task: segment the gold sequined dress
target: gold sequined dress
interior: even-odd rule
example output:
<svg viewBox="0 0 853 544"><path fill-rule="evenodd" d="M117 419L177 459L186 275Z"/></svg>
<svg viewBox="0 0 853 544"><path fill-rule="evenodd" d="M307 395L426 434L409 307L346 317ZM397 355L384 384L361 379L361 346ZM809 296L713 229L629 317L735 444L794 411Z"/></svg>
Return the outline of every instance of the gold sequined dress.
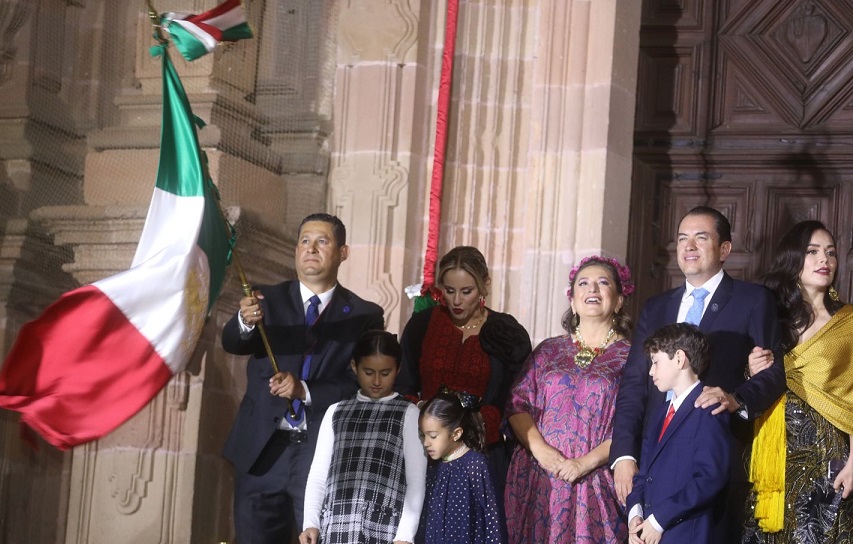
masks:
<svg viewBox="0 0 853 544"><path fill-rule="evenodd" d="M810 340L794 348L785 358L786 375L789 389L784 407L786 439L784 528L778 533L763 533L752 518L748 520L743 542L751 544L832 544L853 543L853 497L843 500L834 491L827 473L830 460L841 460L842 466L850 454L850 434L853 430L853 306L846 305Z"/></svg>

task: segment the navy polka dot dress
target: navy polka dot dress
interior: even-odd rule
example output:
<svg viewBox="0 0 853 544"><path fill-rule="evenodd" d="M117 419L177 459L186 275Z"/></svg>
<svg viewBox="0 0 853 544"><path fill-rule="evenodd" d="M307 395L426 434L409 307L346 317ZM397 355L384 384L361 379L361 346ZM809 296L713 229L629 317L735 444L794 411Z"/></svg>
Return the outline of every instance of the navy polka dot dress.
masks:
<svg viewBox="0 0 853 544"><path fill-rule="evenodd" d="M481 453L470 451L459 458L449 462L431 463L428 469L426 486L426 499L416 542L422 544L505 544L504 526L486 456Z"/></svg>

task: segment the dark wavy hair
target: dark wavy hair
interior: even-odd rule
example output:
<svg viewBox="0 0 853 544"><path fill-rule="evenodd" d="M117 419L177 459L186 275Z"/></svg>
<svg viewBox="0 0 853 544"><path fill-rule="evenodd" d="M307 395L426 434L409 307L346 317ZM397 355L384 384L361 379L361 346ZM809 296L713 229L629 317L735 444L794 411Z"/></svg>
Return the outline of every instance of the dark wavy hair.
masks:
<svg viewBox="0 0 853 544"><path fill-rule="evenodd" d="M606 269L619 294L624 296L622 283L621 283L618 272L614 266L608 261L592 258L579 267L572 280L570 287L570 292L574 292L575 284L579 276L581 271L590 266L599 266ZM626 310L626 305L624 302L622 306L618 311L614 313L613 324L614 331L626 338L630 339L632 327L632 321ZM569 307L562 317L561 322L563 329L570 333L572 332L572 321L575 315L570 304Z"/></svg>
<svg viewBox="0 0 853 544"><path fill-rule="evenodd" d="M475 451L482 452L485 448L485 430L483 421L475 406L471 407L464 407L458 395L451 392L440 392L422 407L420 417L430 416L438 420L443 427L451 432L457 428L463 428L462 439L466 446Z"/></svg>
<svg viewBox="0 0 853 544"><path fill-rule="evenodd" d="M352 355L352 359L357 367L362 358L377 355L382 355L390 357L395 360L398 368L401 364L402 349L396 335L383 330L374 329L365 331L355 344Z"/></svg>
<svg viewBox="0 0 853 544"><path fill-rule="evenodd" d="M821 221L809 220L795 224L782 237L774 251L771 263L763 278L763 284L772 291L777 299L782 335L783 347L786 353L796 346L799 339L799 334L814 322L815 316L811 304L804 299L800 286L800 275L804 267L806 253L813 233L820 230L826 231L833 239L833 244L835 239ZM833 301L829 296L827 291L824 295L824 303L830 315L834 315L844 304L840 301Z"/></svg>
<svg viewBox="0 0 853 544"><path fill-rule="evenodd" d="M646 339L643 346L645 353L650 357L653 353L664 352L671 360L678 349L683 351L693 372L698 376L706 370L710 357L710 347L706 336L694 325L686 323L673 323L660 328L653 335Z"/></svg>

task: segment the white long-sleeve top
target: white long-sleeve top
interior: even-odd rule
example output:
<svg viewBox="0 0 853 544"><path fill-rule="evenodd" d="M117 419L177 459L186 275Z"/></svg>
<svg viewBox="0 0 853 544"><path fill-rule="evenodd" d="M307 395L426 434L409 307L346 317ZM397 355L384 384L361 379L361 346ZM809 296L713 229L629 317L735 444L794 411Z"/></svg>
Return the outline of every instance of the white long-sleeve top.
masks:
<svg viewBox="0 0 853 544"><path fill-rule="evenodd" d="M427 459L420 440L418 423L419 411L413 403L407 409L405 414L402 439L405 464L406 490L401 517L394 541L414 542L424 501ZM335 403L327 410L320 427L317 445L307 481L305 496L303 530L310 528L320 528L320 517L325 496L335 441L333 426L333 417L339 403ZM362 402L385 402L397 397L398 392L374 401L359 391L355 397ZM370 478L371 474L363 474L364 478Z"/></svg>

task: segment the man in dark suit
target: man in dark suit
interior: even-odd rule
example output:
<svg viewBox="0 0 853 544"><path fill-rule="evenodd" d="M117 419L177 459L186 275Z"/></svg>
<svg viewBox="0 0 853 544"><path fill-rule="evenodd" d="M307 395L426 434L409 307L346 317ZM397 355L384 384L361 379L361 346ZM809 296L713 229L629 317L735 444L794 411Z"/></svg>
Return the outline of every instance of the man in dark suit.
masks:
<svg viewBox="0 0 853 544"><path fill-rule="evenodd" d="M349 367L353 345L365 330L384 328L383 311L378 305L363 300L336 282L339 265L348 257L345 226L338 218L327 214L311 214L300 225L295 257L298 281L288 281L272 286L261 286L249 297L241 299L239 312L224 326L222 338L223 348L230 353L250 356L247 365L247 389L222 454L235 466L234 514L237 539L242 544L289 543L294 529L301 529L305 486L321 421L327 408L332 404L356 394L357 382ZM280 372L274 373L256 326L262 320Z"/></svg>
<svg viewBox="0 0 853 544"><path fill-rule="evenodd" d="M663 392L674 391L673 399L659 407L646 430L643 442L640 472L635 476L633 489L627 500L630 544L658 541L672 543L706 544L712 541L715 529L714 510L729 476L731 460L731 438L728 412L724 410L714 416L712 409L693 406L703 389L698 377L708 365L709 345L706 338L695 326L684 323L672 323L658 330L643 345L652 362L650 374L656 387Z"/></svg>
<svg viewBox="0 0 853 544"><path fill-rule="evenodd" d="M697 207L688 212L679 224L677 243L677 263L687 279L684 285L651 298L645 304L637 324L617 397L610 457L619 500L624 503L632 487L632 479L637 470L643 432L651 417L668 396L654 388L648 375L649 363L642 346L648 336L663 325L679 322L696 323L711 342L710 366L702 377L705 387L695 402L696 406L704 408L720 403L715 413L726 409L732 414L730 421L737 448L729 485L726 512L721 515L721 543L739 542L744 508L749 491L746 467L741 461L751 445L753 420L784 393L785 383L781 337L776 305L771 293L763 287L733 279L721 269L731 250L731 227L726 217L713 208ZM750 377L748 373L748 356L754 346L767 346L774 352L774 362L770 367Z"/></svg>

